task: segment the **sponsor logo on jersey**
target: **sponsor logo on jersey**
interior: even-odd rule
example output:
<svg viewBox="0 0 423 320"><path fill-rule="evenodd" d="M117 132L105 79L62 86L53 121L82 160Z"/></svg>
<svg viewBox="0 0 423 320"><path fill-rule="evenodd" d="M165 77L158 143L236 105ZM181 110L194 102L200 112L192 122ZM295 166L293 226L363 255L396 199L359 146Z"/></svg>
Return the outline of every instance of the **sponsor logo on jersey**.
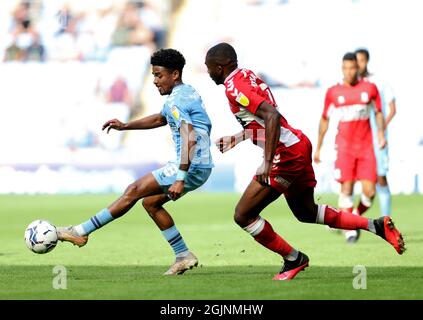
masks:
<svg viewBox="0 0 423 320"><path fill-rule="evenodd" d="M172 106L171 108L171 112L173 116L176 120L179 120L180 117L179 112L176 106Z"/></svg>
<svg viewBox="0 0 423 320"><path fill-rule="evenodd" d="M236 100L240 105L241 105L245 107L247 107L249 104L249 99L241 92L237 95Z"/></svg>
<svg viewBox="0 0 423 320"><path fill-rule="evenodd" d="M370 114L370 109L369 105L365 104L356 104L354 105L348 105L340 107L334 110L340 117L340 121L343 122L355 121L362 120L366 120L369 118Z"/></svg>

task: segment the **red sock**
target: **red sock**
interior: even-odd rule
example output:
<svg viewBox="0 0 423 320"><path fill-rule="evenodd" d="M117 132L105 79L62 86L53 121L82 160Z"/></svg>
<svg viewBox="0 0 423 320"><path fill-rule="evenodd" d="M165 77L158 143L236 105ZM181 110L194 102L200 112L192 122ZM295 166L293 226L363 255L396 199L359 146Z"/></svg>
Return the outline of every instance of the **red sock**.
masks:
<svg viewBox="0 0 423 320"><path fill-rule="evenodd" d="M288 255L292 252L293 248L281 237L276 233L274 231L271 225L265 219L263 229L256 235L254 237L255 240L270 250L279 254L283 257Z"/></svg>
<svg viewBox="0 0 423 320"><path fill-rule="evenodd" d="M364 214L370 207L371 206L366 206L361 200L358 206L356 212L357 210L357 212L360 216Z"/></svg>
<svg viewBox="0 0 423 320"><path fill-rule="evenodd" d="M343 229L348 230L352 230L361 229L368 230L368 219L360 216L355 215L351 213L340 211L332 207L325 206L324 217L324 224L328 225L333 228Z"/></svg>

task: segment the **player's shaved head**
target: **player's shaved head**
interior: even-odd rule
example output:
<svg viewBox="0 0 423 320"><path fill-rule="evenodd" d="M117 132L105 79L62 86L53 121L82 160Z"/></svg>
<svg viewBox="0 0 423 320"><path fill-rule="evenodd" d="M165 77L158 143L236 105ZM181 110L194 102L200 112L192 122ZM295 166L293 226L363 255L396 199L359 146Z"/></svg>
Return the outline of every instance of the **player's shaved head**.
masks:
<svg viewBox="0 0 423 320"><path fill-rule="evenodd" d="M212 61L218 65L225 66L230 64L234 64L236 68L237 64L237 55L235 50L230 44L226 43L219 43L208 50L206 57L209 61Z"/></svg>
<svg viewBox="0 0 423 320"><path fill-rule="evenodd" d="M205 61L209 75L212 79L217 85L223 84L226 77L234 70L238 67L237 59L237 55L235 50L230 44L226 43L219 43L208 50Z"/></svg>

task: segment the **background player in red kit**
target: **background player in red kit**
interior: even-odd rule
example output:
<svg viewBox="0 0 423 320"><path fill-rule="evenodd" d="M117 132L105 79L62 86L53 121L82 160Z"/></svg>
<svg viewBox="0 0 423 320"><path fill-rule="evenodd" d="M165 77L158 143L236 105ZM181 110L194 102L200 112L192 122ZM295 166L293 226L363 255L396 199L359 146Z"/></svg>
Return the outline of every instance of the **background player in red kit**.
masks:
<svg viewBox="0 0 423 320"><path fill-rule="evenodd" d="M247 188L236 206L234 218L236 223L255 238L255 240L270 250L281 255L284 261L283 269L272 279L277 280L290 280L300 271L307 267L309 262L307 255L297 250L275 232L269 222L260 217L261 211L282 194L285 194L288 205L298 220L302 222L326 224L333 228L369 230L391 243L400 255L405 249L401 234L394 226L390 217L384 217L374 220L340 211L326 205L317 205L314 201L314 189L316 182L312 165L312 147L308 138L299 130L292 128L283 116L279 113L271 92L267 85L250 70L238 68L236 51L228 43L221 43L209 49L205 61L210 76L217 85L224 84L231 110L244 129L236 135L219 139L217 143L220 150L224 152L232 148L238 143L248 138L254 143L264 148L264 159L255 176Z"/></svg>
<svg viewBox="0 0 423 320"><path fill-rule="evenodd" d="M372 204L376 191L375 187L377 179L376 161L373 148L373 138L369 120L371 109L374 105L376 116L378 131L378 138L379 148L384 148L386 144L384 132L384 119L381 109L381 99L377 87L365 79L358 79L358 66L355 53L348 53L343 56L342 69L344 78L343 82L329 88L326 94L323 113L320 121L318 142L314 158L316 163L320 163L320 151L326 133L328 129L330 112L339 112L339 122L336 142L337 158L335 162L335 177L341 184L341 190L338 204L341 209L348 212L353 212L353 194L355 182L360 180L362 187L362 192L360 201L353 214L362 215ZM348 242L356 242L359 234L355 231L349 231L345 233Z"/></svg>

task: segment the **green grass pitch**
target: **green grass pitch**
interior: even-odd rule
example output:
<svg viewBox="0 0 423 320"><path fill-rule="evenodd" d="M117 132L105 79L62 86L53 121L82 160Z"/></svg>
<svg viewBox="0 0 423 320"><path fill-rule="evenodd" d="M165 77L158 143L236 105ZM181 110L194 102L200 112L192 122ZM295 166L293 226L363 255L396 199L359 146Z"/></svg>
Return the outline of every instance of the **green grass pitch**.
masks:
<svg viewBox="0 0 423 320"><path fill-rule="evenodd" d="M226 299L347 299L423 299L423 234L421 230L423 223L423 197L418 195L404 196L395 196L393 200L394 211L393 218L397 226L404 234L408 250L400 257L391 246L375 235L364 232L357 244L347 244L342 236L329 231L323 226L298 222L290 212L283 197L271 205L262 214L284 238L297 248L307 253L310 258L310 267L289 282L277 282L271 280L274 274L279 271L281 260L279 256L264 249L233 222L233 213L239 194L216 194L195 192L167 206L187 244L199 259L199 267L187 272L183 276L167 277L161 275L174 260L172 251L153 222L139 203L123 217L91 235L88 244L82 248L75 247L68 243L59 243L52 252L42 255L34 254L26 248L23 238L25 228L32 220L47 219L56 225L76 224L86 220L115 199L117 195L37 196L0 195L1 222L0 227L0 299ZM66 289L53 289L54 276L53 267L59 265L65 267L67 272ZM358 265L366 266L366 289L353 289L354 278L353 268ZM318 202L336 205L336 195L320 195ZM370 217L376 217L380 214L376 200L374 207L366 214Z"/></svg>

